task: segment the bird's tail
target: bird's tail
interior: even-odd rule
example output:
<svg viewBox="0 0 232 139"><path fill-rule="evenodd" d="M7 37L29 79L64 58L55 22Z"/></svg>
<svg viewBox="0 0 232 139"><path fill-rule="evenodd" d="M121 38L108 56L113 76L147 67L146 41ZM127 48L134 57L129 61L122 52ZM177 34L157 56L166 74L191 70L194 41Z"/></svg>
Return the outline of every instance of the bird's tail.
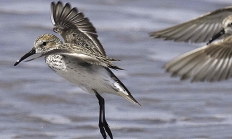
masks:
<svg viewBox="0 0 232 139"><path fill-rule="evenodd" d="M129 101L133 103L141 106L138 102L131 94L129 91L121 81L114 75L110 69L107 69L111 76L111 77L115 82L114 81L114 86L117 91L118 95L122 96L123 97Z"/></svg>

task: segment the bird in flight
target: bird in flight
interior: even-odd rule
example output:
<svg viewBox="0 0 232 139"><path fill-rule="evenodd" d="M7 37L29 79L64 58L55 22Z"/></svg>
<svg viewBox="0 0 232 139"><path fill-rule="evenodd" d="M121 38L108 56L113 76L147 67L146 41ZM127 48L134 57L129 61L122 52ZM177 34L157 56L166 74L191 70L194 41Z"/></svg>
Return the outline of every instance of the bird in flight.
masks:
<svg viewBox="0 0 232 139"><path fill-rule="evenodd" d="M162 38L166 40L170 40L177 41L199 43L205 42L208 43L204 46L186 53L175 58L167 63L164 68L174 76L180 76L182 80L187 79L191 79L192 82L197 81L207 81L211 82L225 80L231 78L232 74L232 37L232 6L220 9L219 9L206 14L197 18L169 28L154 32L150 33L150 35L156 38Z"/></svg>
<svg viewBox="0 0 232 139"><path fill-rule="evenodd" d="M72 8L68 2L64 5L59 0L57 3L53 2L51 4L51 18L54 26L53 31L61 35L64 40L64 42L56 36L52 34L44 34L40 36L36 39L34 43L34 47L17 61L14 66L18 65L20 62L34 54L42 54L38 57L26 61L33 60L40 57L45 57L45 61L48 66L59 75L66 79L72 83L78 86L85 91L92 94L96 95L99 102L100 109L99 116L99 124L100 132L104 139L108 138L107 137L107 133L111 139L113 139L113 135L105 118L105 105L104 98L100 95L103 93L107 93L121 96L131 102L140 105L134 98L129 91L125 86L113 73L110 69L120 70L122 69L112 63L117 60L107 56L103 47L99 41L97 33L94 27L87 17L85 17L83 13L79 12L76 7Z"/></svg>
<svg viewBox="0 0 232 139"><path fill-rule="evenodd" d="M207 42L208 44L222 36L223 36L223 38L230 36L232 33L231 21L232 11L232 6L231 6L224 8L213 11L194 19L174 26L168 28L153 32L150 33L150 36L157 38L162 38L165 40L171 40L179 42L187 42L198 43Z"/></svg>

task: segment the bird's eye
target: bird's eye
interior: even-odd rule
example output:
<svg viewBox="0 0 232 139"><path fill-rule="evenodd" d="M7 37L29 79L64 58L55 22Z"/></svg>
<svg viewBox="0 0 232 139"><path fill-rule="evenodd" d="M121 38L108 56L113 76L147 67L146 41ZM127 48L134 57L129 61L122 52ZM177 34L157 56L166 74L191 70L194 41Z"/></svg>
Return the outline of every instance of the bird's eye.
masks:
<svg viewBox="0 0 232 139"><path fill-rule="evenodd" d="M47 42L43 42L42 45L45 46L46 46Z"/></svg>

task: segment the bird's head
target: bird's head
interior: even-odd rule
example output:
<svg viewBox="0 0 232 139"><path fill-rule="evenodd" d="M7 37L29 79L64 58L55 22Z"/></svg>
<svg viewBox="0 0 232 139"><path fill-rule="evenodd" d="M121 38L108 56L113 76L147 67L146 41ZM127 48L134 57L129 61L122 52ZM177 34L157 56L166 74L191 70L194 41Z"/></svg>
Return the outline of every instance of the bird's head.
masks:
<svg viewBox="0 0 232 139"><path fill-rule="evenodd" d="M62 45L62 41L56 36L52 34L45 34L40 36L35 40L34 45L34 47L30 51L20 58L21 59L17 61L14 65L15 66L19 64L20 62L29 57L32 55L37 54L42 54L42 55L49 52L50 51L58 48L61 43Z"/></svg>

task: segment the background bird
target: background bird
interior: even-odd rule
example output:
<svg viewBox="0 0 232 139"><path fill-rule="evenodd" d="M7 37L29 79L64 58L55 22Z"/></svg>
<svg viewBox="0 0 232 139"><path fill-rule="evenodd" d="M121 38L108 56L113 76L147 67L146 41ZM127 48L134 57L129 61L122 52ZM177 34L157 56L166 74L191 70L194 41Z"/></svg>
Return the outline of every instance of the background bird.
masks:
<svg viewBox="0 0 232 139"><path fill-rule="evenodd" d="M175 58L167 63L164 68L174 76L180 76L182 80L191 78L191 81L211 81L209 82L225 80L230 78L232 73L231 68L231 64L232 35L232 6L221 9L219 9L189 21L169 28L154 32L150 33L150 35L159 38L164 38L165 40L169 40L189 42L199 43L204 42L208 44L202 47L186 53ZM216 43L212 41L217 40Z"/></svg>
<svg viewBox="0 0 232 139"><path fill-rule="evenodd" d="M156 38L163 38L166 40L171 40L181 42L191 42L196 43L207 42L211 42L216 39L220 37L215 38L215 35L221 32L221 36L223 33L225 38L226 37L232 34L231 24L232 6L231 6L224 8L213 11L194 19L168 28L153 32L150 33L150 35L155 37Z"/></svg>

